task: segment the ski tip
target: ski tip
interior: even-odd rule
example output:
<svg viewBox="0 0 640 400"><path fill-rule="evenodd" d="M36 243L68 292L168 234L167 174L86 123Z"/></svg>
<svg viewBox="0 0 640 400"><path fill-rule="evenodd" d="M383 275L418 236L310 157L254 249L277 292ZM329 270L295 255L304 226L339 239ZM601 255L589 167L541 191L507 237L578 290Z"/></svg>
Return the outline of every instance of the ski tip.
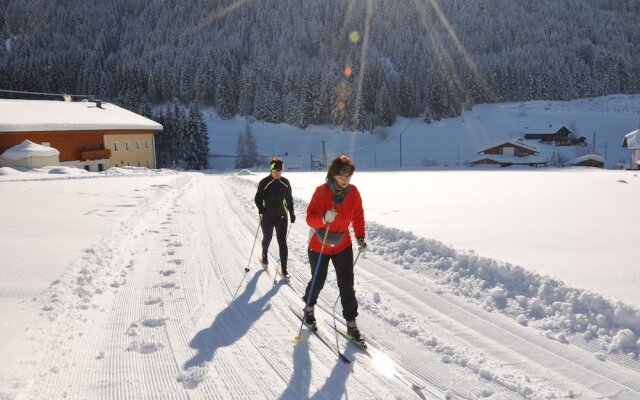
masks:
<svg viewBox="0 0 640 400"><path fill-rule="evenodd" d="M296 337L294 338L296 342L300 342L302 338L300 335L296 335L298 336L294 336Z"/></svg>

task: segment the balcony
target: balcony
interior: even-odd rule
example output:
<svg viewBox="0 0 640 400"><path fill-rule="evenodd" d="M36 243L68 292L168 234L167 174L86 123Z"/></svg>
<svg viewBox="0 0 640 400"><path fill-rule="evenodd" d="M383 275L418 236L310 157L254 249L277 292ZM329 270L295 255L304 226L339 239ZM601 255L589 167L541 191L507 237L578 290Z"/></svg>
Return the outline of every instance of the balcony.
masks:
<svg viewBox="0 0 640 400"><path fill-rule="evenodd" d="M88 160L107 159L111 157L111 150L109 149L102 149L100 150L96 150L82 151L80 154L80 160L84 161Z"/></svg>

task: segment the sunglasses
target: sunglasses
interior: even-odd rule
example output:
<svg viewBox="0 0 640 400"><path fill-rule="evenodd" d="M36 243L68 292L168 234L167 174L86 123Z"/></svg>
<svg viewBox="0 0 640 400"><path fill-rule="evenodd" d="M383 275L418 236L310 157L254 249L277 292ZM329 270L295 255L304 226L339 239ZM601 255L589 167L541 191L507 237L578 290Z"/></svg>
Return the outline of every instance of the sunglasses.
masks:
<svg viewBox="0 0 640 400"><path fill-rule="evenodd" d="M336 178L343 182L350 181L352 175L337 175Z"/></svg>

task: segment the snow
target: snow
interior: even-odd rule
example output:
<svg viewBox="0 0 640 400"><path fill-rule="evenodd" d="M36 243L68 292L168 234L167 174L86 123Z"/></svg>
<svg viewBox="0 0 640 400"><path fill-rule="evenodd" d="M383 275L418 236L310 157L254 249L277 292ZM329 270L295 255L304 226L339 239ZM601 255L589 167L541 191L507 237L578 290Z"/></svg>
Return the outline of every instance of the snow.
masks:
<svg viewBox="0 0 640 400"><path fill-rule="evenodd" d="M631 149L639 149L640 147L640 129L638 129L625 135L626 143L628 148Z"/></svg>
<svg viewBox="0 0 640 400"><path fill-rule="evenodd" d="M640 326L637 237L640 215L635 211L640 193L639 171L580 168L526 168L491 170L472 168L418 168L425 150L407 152L402 164L413 170L391 170L392 158L378 153L378 164L388 163L384 170L374 170L369 162L385 144L367 134L351 136L322 127L317 140L288 125L252 124L257 140L275 154L286 151L284 173L293 185L297 218L288 235L291 284L273 283L273 277L259 267L252 252L258 221L253 198L257 182L269 172L262 170L183 172L116 167L102 173L55 174L50 167L37 170L0 169L0 353L0 399L45 398L269 398L368 399L372 398L503 399L596 398L629 399L640 398ZM363 194L369 250L357 260L355 278L360 310L359 325L369 340L387 356L372 361L339 338L338 345L354 363L347 366L304 328L302 342L292 340L301 325L288 306L301 306L300 293L310 276L306 252L305 205L326 172L305 170L310 148L316 151L324 140L330 155L342 146L353 153L358 168L351 182ZM234 153L235 139L229 132L241 132L244 120L221 121L209 119L215 151ZM331 271L316 311L323 329L339 292ZM390 130L390 140L403 134L403 143L420 121L402 120ZM619 115L610 141L630 130L623 114ZM491 120L480 111L494 112L506 105L474 107L479 120ZM393 373L425 386L418 393L406 387ZM628 110L627 97L616 97L607 108ZM455 151L436 160L454 166L457 156ZM443 121L439 127L458 126L461 121ZM275 239L270 248L273 261L278 259ZM224 147L226 134L233 145Z"/></svg>
<svg viewBox="0 0 640 400"><path fill-rule="evenodd" d="M14 160L18 160L34 156L38 157L42 157L55 156L59 155L59 151L56 149L34 143L28 140L24 140L23 142L15 146L4 151L0 156L6 159Z"/></svg>
<svg viewBox="0 0 640 400"><path fill-rule="evenodd" d="M163 126L153 121L110 103L102 102L101 109L97 107L95 102L82 101L78 102L35 100L20 100L0 99L0 134L7 132L51 131L96 130L108 129L113 130L124 129L161 131Z"/></svg>

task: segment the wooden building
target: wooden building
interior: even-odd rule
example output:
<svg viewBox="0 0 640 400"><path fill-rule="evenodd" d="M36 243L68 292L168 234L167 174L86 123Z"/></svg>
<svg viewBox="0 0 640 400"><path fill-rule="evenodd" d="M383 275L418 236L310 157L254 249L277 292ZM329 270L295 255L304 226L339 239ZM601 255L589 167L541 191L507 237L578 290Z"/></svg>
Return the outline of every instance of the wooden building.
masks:
<svg viewBox="0 0 640 400"><path fill-rule="evenodd" d="M516 140L510 140L499 144L491 146L477 152L484 155L474 160L470 161L470 164L476 166L493 166L506 167L514 165L543 166L549 162L538 157L539 153L535 147Z"/></svg>
<svg viewBox="0 0 640 400"><path fill-rule="evenodd" d="M601 156L596 154L589 154L582 156L575 159L571 162L571 165L580 166L586 166L591 167L604 168L605 163L605 159Z"/></svg>
<svg viewBox="0 0 640 400"><path fill-rule="evenodd" d="M538 140L542 143L549 144L554 144L559 146L580 145L586 145L586 138L582 136L577 138L574 133L564 125L555 132L551 133L526 133L524 136L525 139L530 140Z"/></svg>
<svg viewBox="0 0 640 400"><path fill-rule="evenodd" d="M640 129L628 133L624 138L622 146L624 148L628 148L631 150L629 162L630 166L630 169L640 169Z"/></svg>
<svg viewBox="0 0 640 400"><path fill-rule="evenodd" d="M0 153L22 142L26 139L38 144L55 148L60 152L60 165L74 166L92 171L101 171L116 166L140 166L150 168L156 168L154 133L162 130L162 126L151 120L112 104L95 101L70 102L42 100L16 100L0 99Z"/></svg>

